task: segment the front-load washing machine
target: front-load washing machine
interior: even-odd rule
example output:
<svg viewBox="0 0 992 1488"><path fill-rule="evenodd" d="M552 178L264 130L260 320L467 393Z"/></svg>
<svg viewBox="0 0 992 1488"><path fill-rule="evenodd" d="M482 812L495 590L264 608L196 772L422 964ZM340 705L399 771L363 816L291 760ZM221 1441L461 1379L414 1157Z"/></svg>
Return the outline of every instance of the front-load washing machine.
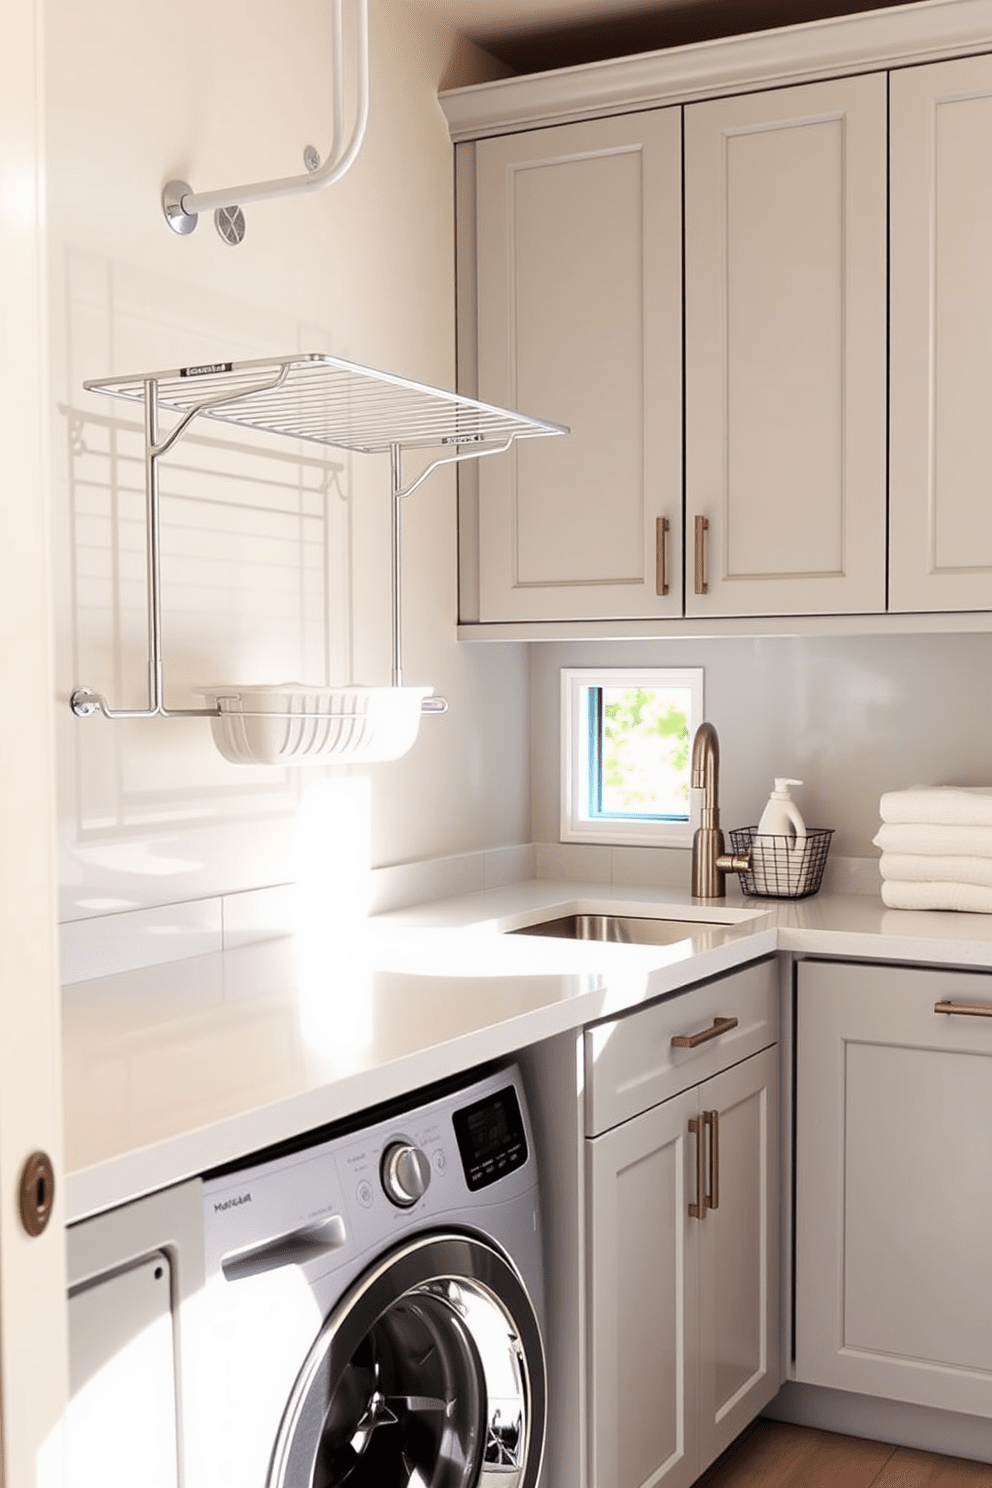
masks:
<svg viewBox="0 0 992 1488"><path fill-rule="evenodd" d="M357 1130L332 1131L204 1177L204 1287L185 1302L181 1321L184 1488L512 1488L537 1488L542 1461L546 1410L541 1244L537 1164L520 1073L510 1066L453 1089L436 1088L415 1104L375 1110Z"/></svg>

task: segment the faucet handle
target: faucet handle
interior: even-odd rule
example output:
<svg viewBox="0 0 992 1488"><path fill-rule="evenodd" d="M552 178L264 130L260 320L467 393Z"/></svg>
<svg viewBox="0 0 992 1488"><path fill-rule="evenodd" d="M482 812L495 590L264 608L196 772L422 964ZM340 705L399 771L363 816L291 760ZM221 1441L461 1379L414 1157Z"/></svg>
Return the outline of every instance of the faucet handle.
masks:
<svg viewBox="0 0 992 1488"><path fill-rule="evenodd" d="M750 849L745 853L741 854L737 853L723 854L716 858L716 868L724 873L731 872L743 874L751 871L751 854Z"/></svg>

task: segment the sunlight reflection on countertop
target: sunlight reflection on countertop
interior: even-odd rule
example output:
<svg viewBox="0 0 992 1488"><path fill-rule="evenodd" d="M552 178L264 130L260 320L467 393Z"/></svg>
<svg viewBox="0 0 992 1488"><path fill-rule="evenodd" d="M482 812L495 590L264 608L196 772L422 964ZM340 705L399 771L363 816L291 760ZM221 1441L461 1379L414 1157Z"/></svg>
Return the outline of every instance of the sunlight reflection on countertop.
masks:
<svg viewBox="0 0 992 1488"><path fill-rule="evenodd" d="M876 895L825 895L802 901L733 900L699 905L677 890L531 881L380 916L325 915L285 938L73 984L65 989L63 1011L66 1195L70 1221L425 1085L666 995L777 952L992 968L992 916L886 910ZM620 944L507 933L539 918L599 910L625 915L699 919L682 939L666 945Z"/></svg>

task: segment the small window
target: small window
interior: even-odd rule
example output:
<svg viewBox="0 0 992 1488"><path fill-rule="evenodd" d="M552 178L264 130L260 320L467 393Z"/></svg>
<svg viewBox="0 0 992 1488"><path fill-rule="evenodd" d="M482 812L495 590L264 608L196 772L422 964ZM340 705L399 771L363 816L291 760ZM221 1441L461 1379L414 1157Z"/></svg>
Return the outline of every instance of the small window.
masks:
<svg viewBox="0 0 992 1488"><path fill-rule="evenodd" d="M689 845L693 829L690 786L690 750L692 737L703 717L703 669L665 668L563 669L562 674L562 790L561 835L562 841L654 845Z"/></svg>

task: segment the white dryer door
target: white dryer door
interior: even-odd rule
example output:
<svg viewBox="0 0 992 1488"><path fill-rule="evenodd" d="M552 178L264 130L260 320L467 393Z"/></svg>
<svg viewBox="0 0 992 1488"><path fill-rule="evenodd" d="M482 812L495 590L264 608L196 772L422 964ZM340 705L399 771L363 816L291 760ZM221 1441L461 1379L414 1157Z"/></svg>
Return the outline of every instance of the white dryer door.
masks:
<svg viewBox="0 0 992 1488"><path fill-rule="evenodd" d="M385 1256L342 1298L320 1330L293 1388L275 1444L266 1488L479 1488L535 1488L544 1445L546 1394L544 1356L537 1316L518 1274L496 1250L478 1238L456 1233L422 1235Z"/></svg>

